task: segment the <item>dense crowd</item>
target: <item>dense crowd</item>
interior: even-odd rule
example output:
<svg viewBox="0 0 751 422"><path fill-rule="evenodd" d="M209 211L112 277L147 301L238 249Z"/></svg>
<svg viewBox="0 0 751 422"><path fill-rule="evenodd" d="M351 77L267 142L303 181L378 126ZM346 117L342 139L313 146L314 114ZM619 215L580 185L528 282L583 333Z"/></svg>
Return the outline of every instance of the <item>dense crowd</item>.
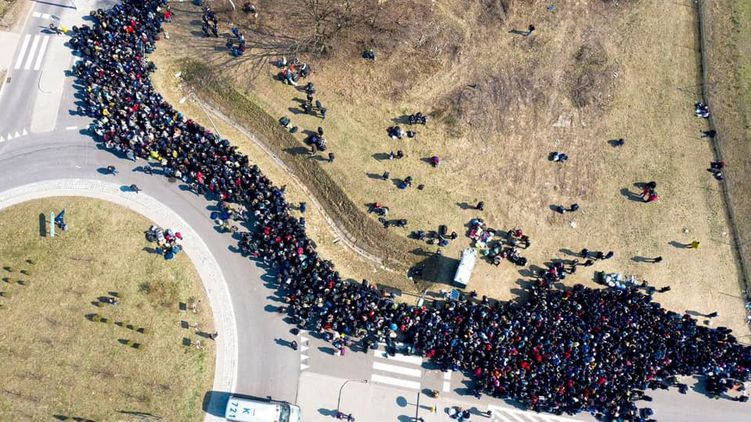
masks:
<svg viewBox="0 0 751 422"><path fill-rule="evenodd" d="M280 290L288 304L286 310L299 326L314 330L329 330L362 339L365 351L377 341L384 340L393 348L396 340L409 344L411 351L426 356L445 369L472 372L479 392L516 400L531 409L559 414L589 411L599 417L638 421L649 417L649 409L638 410L634 402L644 396L644 389L677 384L676 375L706 375L711 394L722 394L738 382L750 379L751 348L739 345L728 329L703 327L690 317L665 310L636 288L592 289L578 285L569 290L554 289L541 278L529 291L529 300L518 304L471 298L435 302L431 307L400 304L366 280L356 283L342 280L333 263L318 256L315 243L306 236L304 219L292 216L283 188L278 188L228 142L180 114L154 90L148 75L156 69L144 56L153 50L170 7L165 0L124 0L111 9L94 13L94 26L75 28L71 45L82 54L74 69L83 98L82 112L93 118L97 140L128 157L157 160L165 174L203 187L203 191L222 202L241 204L252 231L241 233L240 250L266 263L277 275Z"/></svg>

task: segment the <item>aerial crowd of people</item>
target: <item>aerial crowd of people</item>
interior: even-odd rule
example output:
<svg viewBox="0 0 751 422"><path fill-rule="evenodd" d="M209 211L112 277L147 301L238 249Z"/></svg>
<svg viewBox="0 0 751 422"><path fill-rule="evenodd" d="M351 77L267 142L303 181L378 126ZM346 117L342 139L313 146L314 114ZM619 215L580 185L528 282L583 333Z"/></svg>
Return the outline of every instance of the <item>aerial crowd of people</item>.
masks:
<svg viewBox="0 0 751 422"><path fill-rule="evenodd" d="M700 326L694 318L666 310L634 286L621 289L591 289L578 284L568 289L555 288L541 276L528 289L528 299L519 303L494 301L488 298L461 297L418 307L397 302L366 279L358 283L345 280L330 261L319 256L315 244L306 234L304 217L294 217L283 187L277 187L232 144L176 111L154 88L149 76L156 68L144 55L154 50L169 8L167 0L123 0L108 10L93 12L94 24L73 29L72 46L82 54L74 66L83 103L80 111L94 119L95 139L123 156L158 161L163 173L203 187L202 192L220 201L242 205L247 211L241 216L252 230L240 233L240 251L266 264L277 276L279 290L287 303L285 310L298 327L340 333L360 340L365 351L382 339L393 352L397 341L409 344L411 352L428 357L445 370L460 370L473 374L477 392L514 400L531 409L559 414L587 411L602 419L648 420L652 410L637 407L636 400L648 399L644 389L676 385L683 393L686 387L675 378L681 375L704 375L710 394L723 395L751 377L751 347L739 344L729 329ZM529 241L520 230L508 236L527 246ZM482 236L482 226L478 224L476 236Z"/></svg>

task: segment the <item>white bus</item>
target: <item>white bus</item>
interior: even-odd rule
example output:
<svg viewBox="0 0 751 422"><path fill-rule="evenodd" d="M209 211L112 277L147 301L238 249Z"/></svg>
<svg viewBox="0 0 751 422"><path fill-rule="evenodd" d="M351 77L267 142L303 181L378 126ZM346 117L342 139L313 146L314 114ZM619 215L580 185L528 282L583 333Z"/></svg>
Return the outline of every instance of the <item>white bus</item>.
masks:
<svg viewBox="0 0 751 422"><path fill-rule="evenodd" d="M285 402L256 400L231 396L227 404L225 413L225 417L228 421L245 422L300 422L300 418L301 412L299 407Z"/></svg>

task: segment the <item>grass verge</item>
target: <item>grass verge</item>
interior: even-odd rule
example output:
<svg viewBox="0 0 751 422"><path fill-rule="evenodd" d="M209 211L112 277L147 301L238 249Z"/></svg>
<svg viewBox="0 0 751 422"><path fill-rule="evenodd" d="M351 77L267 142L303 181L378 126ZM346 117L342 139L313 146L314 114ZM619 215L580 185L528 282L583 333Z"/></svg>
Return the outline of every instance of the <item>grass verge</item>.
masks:
<svg viewBox="0 0 751 422"><path fill-rule="evenodd" d="M734 221L740 258L743 260L746 284L745 289L749 288L749 267L751 259L751 186L748 182L748 178L751 173L751 2L720 0L710 2L700 1L704 18L705 92L712 110L712 118L718 134L715 140L720 158L726 161L725 184L729 199L730 212Z"/></svg>

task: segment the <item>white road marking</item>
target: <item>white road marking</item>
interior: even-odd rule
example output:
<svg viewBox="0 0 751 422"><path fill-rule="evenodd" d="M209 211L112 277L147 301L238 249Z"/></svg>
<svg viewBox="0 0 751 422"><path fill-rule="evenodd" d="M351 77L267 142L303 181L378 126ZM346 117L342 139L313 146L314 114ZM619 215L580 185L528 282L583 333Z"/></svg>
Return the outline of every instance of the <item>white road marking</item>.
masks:
<svg viewBox="0 0 751 422"><path fill-rule="evenodd" d="M6 137L8 139L6 140L11 140L12 138L12 136L9 132Z"/></svg>
<svg viewBox="0 0 751 422"><path fill-rule="evenodd" d="M41 17L41 13L39 12L34 11L32 14L33 17L35 18L39 18Z"/></svg>
<svg viewBox="0 0 751 422"><path fill-rule="evenodd" d="M512 422L528 422L528 420L533 420L535 421L541 419L545 421L558 422L581 422L580 420L571 418L564 417L547 413L536 413L512 408L489 405L487 408L493 412L493 420L512 420Z"/></svg>
<svg viewBox="0 0 751 422"><path fill-rule="evenodd" d="M47 20L51 18L51 15L46 13L42 13L44 14L41 14L41 18L45 20Z"/></svg>
<svg viewBox="0 0 751 422"><path fill-rule="evenodd" d="M21 135L17 130L14 135L15 138L17 138L21 136Z"/></svg>
<svg viewBox="0 0 751 422"><path fill-rule="evenodd" d="M520 415L516 415L507 412L504 416L508 419L509 419L513 422L529 422L525 419L520 417Z"/></svg>
<svg viewBox="0 0 751 422"><path fill-rule="evenodd" d="M24 128L22 131L22 132L21 136L25 136L29 134L28 133L26 129Z"/></svg>
<svg viewBox="0 0 751 422"><path fill-rule="evenodd" d="M41 38L41 36L39 35L35 35L24 65L24 70L28 70L31 69L32 62L38 45Z"/></svg>
<svg viewBox="0 0 751 422"><path fill-rule="evenodd" d="M450 392L451 388L451 383L448 381L444 381L442 385L442 391L445 392Z"/></svg>
<svg viewBox="0 0 751 422"><path fill-rule="evenodd" d="M5 138L1 136L0 137L0 143L4 142L5 140Z"/></svg>
<svg viewBox="0 0 751 422"><path fill-rule="evenodd" d="M301 334L300 339L300 352L301 350L300 359L300 371L303 371L309 368L310 366L304 363L310 357L305 353L309 348L309 339Z"/></svg>
<svg viewBox="0 0 751 422"><path fill-rule="evenodd" d="M400 366L387 364L377 361L373 363L373 369L377 370L382 371L390 372L417 378L421 377L421 370L419 369L408 368Z"/></svg>
<svg viewBox="0 0 751 422"><path fill-rule="evenodd" d="M64 129L69 130L76 130L77 128L77 126L68 126Z"/></svg>
<svg viewBox="0 0 751 422"><path fill-rule="evenodd" d="M24 38L21 48L19 51L16 63L15 65L15 69L20 69L22 63L26 48L27 48L30 40L31 35L27 34Z"/></svg>
<svg viewBox="0 0 751 422"><path fill-rule="evenodd" d="M393 356L388 355L383 352L374 351L374 356L377 357L387 359L419 366L422 364L422 357L418 356L409 356L397 353Z"/></svg>
<svg viewBox="0 0 751 422"><path fill-rule="evenodd" d="M34 65L34 70L40 70L41 65L43 60L50 37L51 36L45 36L44 38L38 54L37 59Z"/></svg>
<svg viewBox="0 0 751 422"><path fill-rule="evenodd" d="M412 389L419 390L421 386L419 382L414 381L406 380L384 376L377 374L371 374L371 381L376 383L387 384L407 388Z"/></svg>

